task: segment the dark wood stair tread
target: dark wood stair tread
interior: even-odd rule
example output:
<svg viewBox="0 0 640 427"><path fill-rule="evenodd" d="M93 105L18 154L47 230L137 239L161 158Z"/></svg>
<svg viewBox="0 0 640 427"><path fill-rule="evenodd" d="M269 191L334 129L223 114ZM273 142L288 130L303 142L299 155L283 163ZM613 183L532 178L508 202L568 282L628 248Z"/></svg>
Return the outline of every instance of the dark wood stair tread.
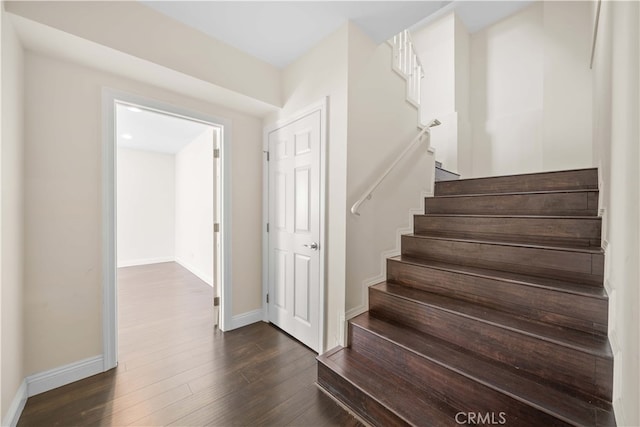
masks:
<svg viewBox="0 0 640 427"><path fill-rule="evenodd" d="M491 240L503 242L526 243L565 247L601 247L601 218L594 216L558 216L522 215L466 214L429 213L414 216L414 233L429 236Z"/></svg>
<svg viewBox="0 0 640 427"><path fill-rule="evenodd" d="M324 354L318 356L317 360L342 377L369 397L385 407L409 425L422 425L445 426L451 425L457 411L444 402L425 392L392 372L387 370L379 363L357 353L348 348L337 347ZM356 407L351 409L358 413ZM411 399L406 398L411 395ZM348 402L344 402L348 407Z"/></svg>
<svg viewBox="0 0 640 427"><path fill-rule="evenodd" d="M429 199L441 199L475 197L484 197L491 196L489 197L502 196L529 195L540 194L551 194L574 193L588 193L593 192L599 190L596 188L591 188L587 189L575 189L553 190L543 190L523 191L519 191L495 193L480 193L464 194L444 195L430 196Z"/></svg>
<svg viewBox="0 0 640 427"><path fill-rule="evenodd" d="M462 218L467 217L490 218L499 218L542 219L549 219L568 220L572 219L579 220L593 220L598 219L601 217L593 216L588 216L568 215L564 216L558 215L529 215L507 214L499 215L501 214L464 214L432 213L425 214L419 214L414 216L429 217L447 217Z"/></svg>
<svg viewBox="0 0 640 427"><path fill-rule="evenodd" d="M372 289L437 309L442 310L515 332L523 334L592 355L597 357L611 359L612 354L607 337L592 334L558 326L552 326L479 305L475 305L459 300L387 282L383 282L371 287Z"/></svg>
<svg viewBox="0 0 640 427"><path fill-rule="evenodd" d="M551 250L560 251L578 252L592 254L602 254L604 253L602 249L598 247L583 247L559 246L544 244L506 242L493 240L473 239L457 237L446 237L432 236L415 233L410 233L405 236L427 239L462 242L471 243L491 245L517 247Z"/></svg>
<svg viewBox="0 0 640 427"><path fill-rule="evenodd" d="M538 176L546 176L556 174L566 174L586 172L590 172L597 173L597 168L576 168L578 169L564 170L545 171L539 172L534 172L519 174L510 174L491 176L486 176L470 178L460 179L459 182L469 181L486 180L493 179L514 178L521 179L526 181L527 177Z"/></svg>
<svg viewBox="0 0 640 427"><path fill-rule="evenodd" d="M497 193L502 193L520 191L542 191L557 190L598 189L598 174L596 168L553 171L545 172L471 178L449 181L437 182L434 189L435 195L455 195Z"/></svg>
<svg viewBox="0 0 640 427"><path fill-rule="evenodd" d="M413 234L401 235L401 255L387 259L386 281L368 287L369 311L349 321L349 348L334 350L318 358L318 382L359 409L364 418L379 426L412 423L423 425L455 425L455 410L510 410L512 417L506 424L525 426L616 426L613 408L613 354L608 338L609 299L604 284L605 257L602 245L602 218L598 215L599 187L598 168L585 168L435 182L434 197L424 198L424 214L413 216ZM412 414L412 419L397 417L395 411Z"/></svg>
<svg viewBox="0 0 640 427"><path fill-rule="evenodd" d="M543 381L517 371L517 370L479 356L472 355L460 348L435 337L376 318L367 312L350 320L352 327L359 327L450 370L517 400L523 402L570 424L577 425L616 425L610 421L614 419L611 404L597 399L589 402L550 386Z"/></svg>
<svg viewBox="0 0 640 427"><path fill-rule="evenodd" d="M595 189L583 189L579 190L561 190L519 191L492 193L438 195L433 197L424 197L425 213L442 214L486 214L552 216L587 216L598 217L598 201L599 191Z"/></svg>
<svg viewBox="0 0 640 427"><path fill-rule="evenodd" d="M549 244L498 241L482 237L469 238L437 237L415 233L401 236L401 254L410 256L490 269L507 271L564 280L586 285L599 287L603 287L604 255L601 248L584 246L576 247L566 245L561 247Z"/></svg>
<svg viewBox="0 0 640 427"><path fill-rule="evenodd" d="M609 299L603 287L585 286L566 281L522 274L457 264L452 264L443 262L412 257L404 255L388 258L390 259L404 263L462 274L515 283L562 292L590 297L598 299Z"/></svg>

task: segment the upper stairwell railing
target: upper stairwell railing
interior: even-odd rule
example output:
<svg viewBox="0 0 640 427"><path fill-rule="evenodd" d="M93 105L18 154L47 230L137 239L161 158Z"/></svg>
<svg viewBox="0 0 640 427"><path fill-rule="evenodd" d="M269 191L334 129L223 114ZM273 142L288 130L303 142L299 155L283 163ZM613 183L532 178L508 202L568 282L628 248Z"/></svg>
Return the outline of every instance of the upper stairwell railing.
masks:
<svg viewBox="0 0 640 427"><path fill-rule="evenodd" d="M401 75L407 80L407 100L417 107L420 105L421 89L421 81L424 76L424 70L419 58L415 50L414 45L408 30L404 30L389 40L393 50L393 69Z"/></svg>
<svg viewBox="0 0 640 427"><path fill-rule="evenodd" d="M409 144L396 158L390 165L374 182L351 207L351 213L358 216L360 215L359 210L360 206L367 200L371 199L376 189L396 166L411 150L415 145L422 141L422 140L425 135L428 139L430 136L430 129L441 124L441 122L437 119L433 119L428 125L423 128L420 132Z"/></svg>

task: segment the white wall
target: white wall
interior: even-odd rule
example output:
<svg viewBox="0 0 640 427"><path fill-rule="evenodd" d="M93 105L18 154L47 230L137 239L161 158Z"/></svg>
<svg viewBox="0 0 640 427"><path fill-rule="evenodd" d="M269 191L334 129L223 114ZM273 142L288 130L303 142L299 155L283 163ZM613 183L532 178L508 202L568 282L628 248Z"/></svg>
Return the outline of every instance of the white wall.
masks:
<svg viewBox="0 0 640 427"><path fill-rule="evenodd" d="M469 120L469 54L470 44L468 30L453 11L423 27L412 31L412 37L419 57L424 68L424 76L421 87L421 115L423 123L427 123L436 117L441 122L440 126L433 128L431 138L431 144L435 151L436 160L440 162L446 170L459 173L464 177L471 175L471 132Z"/></svg>
<svg viewBox="0 0 640 427"><path fill-rule="evenodd" d="M347 59L348 25L346 24L283 70L283 99L285 104L282 110L265 118L265 124L269 124L281 119L286 119L300 110L327 97L329 98L328 118L327 179L326 238L326 275L325 348L330 348L342 342L341 322L344 318L345 284L346 201L347 125ZM254 242L258 234L247 234L247 240ZM238 257L235 261L245 265L245 261Z"/></svg>
<svg viewBox="0 0 640 427"><path fill-rule="evenodd" d="M423 118L427 121L443 113L447 114L455 111L455 14L451 12L420 29L412 31L411 35L417 55L419 56L423 66L425 75L421 88L421 107Z"/></svg>
<svg viewBox="0 0 640 427"><path fill-rule="evenodd" d="M117 162L118 186L117 191L118 267L176 261L213 287L213 257L214 187L213 164L214 130L211 126L176 154L170 154L121 148L117 150Z"/></svg>
<svg viewBox="0 0 640 427"><path fill-rule="evenodd" d="M603 221L603 245L605 249L605 285L609 294L609 335L614 355L614 404L617 424L621 426L640 426L640 340L638 308L640 304L639 280L640 236L640 176L638 166L640 162L640 32L640 5L636 2L602 2L602 6L594 66L593 104L594 108L593 147L594 160L600 171L600 208L604 210Z"/></svg>
<svg viewBox="0 0 640 427"><path fill-rule="evenodd" d="M494 25L471 36L470 63L471 71L470 76L472 136L472 176L493 175L512 173L523 173L543 170L542 157L542 133L541 126L543 103L543 84L542 79L544 68L543 33L543 5L541 1Z"/></svg>
<svg viewBox="0 0 640 427"><path fill-rule="evenodd" d="M118 148L117 153L117 261L118 267L122 267L172 261L175 259L175 237L176 193L175 155L148 151Z"/></svg>
<svg viewBox="0 0 640 427"><path fill-rule="evenodd" d="M231 167L232 269L233 314L237 315L261 308L261 247L254 242L261 229L261 166L262 122L257 118L138 82L27 51L25 58L25 309L25 374L30 374L54 368L102 353L102 298L101 137L101 91L104 86L150 98L204 114L226 118L232 121Z"/></svg>
<svg viewBox="0 0 640 427"><path fill-rule="evenodd" d="M556 170L592 166L593 162L591 154L592 131L591 127L593 110L592 101L592 73L589 67L593 30L590 1L570 2L556 2L550 1L544 3L544 55L543 94L544 106L542 123L543 167L547 170Z"/></svg>
<svg viewBox="0 0 640 427"><path fill-rule="evenodd" d="M592 102L589 57L592 31L589 2L537 2L500 22L471 36L470 63L470 96L472 131L472 172L474 176L507 174L587 167L592 166L590 125Z"/></svg>
<svg viewBox="0 0 640 427"><path fill-rule="evenodd" d="M23 87L24 57L22 48L10 21L4 11L4 7L0 4L1 36L1 100L0 181L2 185L0 220L1 237L0 286L1 339L0 344L0 377L1 381L0 396L0 419L3 425L13 420L6 420L7 412L24 377L24 333L23 310L24 279L23 275L24 259L23 233L24 227L24 178Z"/></svg>
<svg viewBox="0 0 640 427"><path fill-rule="evenodd" d="M214 185L213 152L215 142L213 128L209 128L175 155L175 258L177 262L184 266L213 287L214 234L213 230L214 208Z"/></svg>
<svg viewBox="0 0 640 427"><path fill-rule="evenodd" d="M436 160L442 163L444 168L454 172L458 171L458 141L456 103L456 34L455 29L456 21L455 14L451 12L422 28L412 32L412 38L418 55L424 68L424 78L421 85L421 114L423 123L427 123L436 117L443 123L432 131L432 146L435 150Z"/></svg>
<svg viewBox="0 0 640 427"><path fill-rule="evenodd" d="M472 173L472 143L470 113L470 34L464 24L457 15L454 22L455 27L455 97L456 111L458 156L457 159L458 173L464 178L469 177Z"/></svg>
<svg viewBox="0 0 640 427"><path fill-rule="evenodd" d="M419 133L418 124L419 114L416 108L406 101L406 81L391 69L392 48L386 43L377 45L355 25L349 25L349 32L348 142L347 183L347 209L354 203ZM346 267L346 304L347 318L368 309L368 285L384 280L385 264L383 254L400 250L398 240L400 228L406 233L412 230L412 211L418 213L423 205L422 196L432 191L434 156L427 151L428 146L426 141L418 145L397 167L378 188L372 198L362 205L359 217L347 212Z"/></svg>

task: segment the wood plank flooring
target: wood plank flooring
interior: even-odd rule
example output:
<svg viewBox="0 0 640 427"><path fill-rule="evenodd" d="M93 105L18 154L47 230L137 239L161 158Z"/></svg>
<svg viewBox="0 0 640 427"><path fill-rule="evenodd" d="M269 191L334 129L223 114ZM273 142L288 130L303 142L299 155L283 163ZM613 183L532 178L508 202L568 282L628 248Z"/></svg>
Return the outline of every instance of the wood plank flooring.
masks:
<svg viewBox="0 0 640 427"><path fill-rule="evenodd" d="M212 309L212 288L175 262L118 269L119 333L119 365L117 369L29 398L18 426L141 426L160 425L193 426L211 425L218 426L244 425L259 426L361 426L358 422L316 387L315 353L277 329L265 323L259 323L226 333L213 328Z"/></svg>

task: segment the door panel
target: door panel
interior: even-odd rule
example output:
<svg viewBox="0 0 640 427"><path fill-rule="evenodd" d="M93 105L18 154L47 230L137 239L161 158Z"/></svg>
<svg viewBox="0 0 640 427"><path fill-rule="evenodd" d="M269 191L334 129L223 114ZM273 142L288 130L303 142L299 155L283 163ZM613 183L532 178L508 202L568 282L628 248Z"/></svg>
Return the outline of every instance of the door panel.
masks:
<svg viewBox="0 0 640 427"><path fill-rule="evenodd" d="M310 214L310 170L307 166L303 168L300 168L295 171L295 180L294 184L295 190L295 229L296 233L310 232L310 225L311 221Z"/></svg>
<svg viewBox="0 0 640 427"><path fill-rule="evenodd" d="M320 111L316 111L288 125L271 132L268 137L270 157L269 166L269 277L269 320L308 346L317 351L319 347L320 319L320 170Z"/></svg>
<svg viewBox="0 0 640 427"><path fill-rule="evenodd" d="M310 309L309 305L310 283L310 268L311 258L304 255L296 254L294 269L294 317L298 320L309 323L309 315Z"/></svg>

